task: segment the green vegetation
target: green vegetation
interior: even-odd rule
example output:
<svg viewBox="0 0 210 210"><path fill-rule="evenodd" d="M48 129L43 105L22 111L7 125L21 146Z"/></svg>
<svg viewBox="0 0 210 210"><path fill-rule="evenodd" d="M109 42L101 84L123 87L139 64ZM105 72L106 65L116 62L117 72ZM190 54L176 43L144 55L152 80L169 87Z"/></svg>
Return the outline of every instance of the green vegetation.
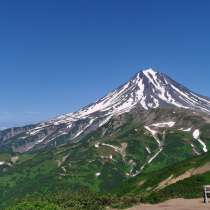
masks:
<svg viewBox="0 0 210 210"><path fill-rule="evenodd" d="M159 202L169 198L178 197L192 198L201 196L202 189L202 185L210 183L210 172L196 175L165 187L157 191L156 189L159 184L171 176L176 177L193 168L199 167L210 161L210 152L200 156L196 156L190 143L194 144L197 151L202 152L202 148L199 142L192 139L192 133L183 132L173 128L160 130L158 136L163 145L163 150L150 164L146 164L144 170L138 175L134 177L132 175L140 171L140 169L150 158L156 154L159 149L157 142L143 126L138 117L127 114L116 118L97 130L81 138L78 143L66 144L62 146L24 154L11 153L6 150L0 154L0 161L7 161L10 165L0 165L0 209L12 210L15 209L20 210L25 209L30 210L42 208L48 210L81 210L85 209L94 210L99 210L103 209L107 206L111 206L117 208L124 208L139 202ZM199 118L188 116L181 112L177 114L180 124L184 122L185 128L191 127L191 121L201 129L201 139L206 143L208 148L210 148L210 126L201 122ZM155 110L158 119L165 119L169 113ZM56 140L60 142L67 142L66 136ZM13 164L11 158L17 156L18 158ZM151 155L146 149L147 146L151 150Z"/></svg>
<svg viewBox="0 0 210 210"><path fill-rule="evenodd" d="M209 171L199 175L195 175L175 183L165 187L165 188L158 190L154 189L164 180L165 180L172 175L176 177L183 174L190 169L197 168L204 165L208 163L210 165L210 152L205 154L198 157L192 158L185 161L182 161L172 166L166 167L161 170L155 171L151 173L145 173L138 176L123 183L119 188L115 189L115 193L116 193L118 197L124 196L135 197L140 197L139 201L143 202L156 203L172 198L182 197L185 198L196 198L202 196L202 191L203 185L210 184L210 168L209 166Z"/></svg>
<svg viewBox="0 0 210 210"><path fill-rule="evenodd" d="M13 206L14 207L7 208L7 210L62 210L61 208L56 205L52 203L49 203L45 201L23 201L18 204Z"/></svg>
<svg viewBox="0 0 210 210"><path fill-rule="evenodd" d="M110 165L105 165L100 178L97 182L101 183L99 186L104 189L104 192L94 193L95 189L89 187L92 185L84 185L81 177L79 178L75 177L73 180L69 177L65 179L55 178L55 174L50 176L36 175L30 180L19 182L17 178L13 180L14 176L11 179L3 181L1 176L1 186L5 183L11 182L11 185L5 186L9 189L7 193L3 191L0 192L4 197L1 196L1 209L7 206L11 206L6 210L21 209L35 209L42 205L47 210L53 209L64 210L103 209L107 206L111 206L117 208L124 208L139 202L148 202L153 203L162 201L171 198L178 197L191 198L200 197L202 192L202 185L210 183L210 172L198 175L196 175L166 187L158 191L154 191L160 182L166 179L173 174L175 178L190 169L202 166L210 162L210 153L206 153L206 154L183 161L157 171L143 173L133 178L125 180L117 180L117 178L123 176L117 173L120 169L112 170L116 169ZM48 173L53 165L49 165L49 169L45 164L39 166L43 169L38 173ZM115 173L115 178L111 176ZM4 198L7 202L2 202ZM114 183L115 187L112 186ZM33 164L31 166L33 169Z"/></svg>

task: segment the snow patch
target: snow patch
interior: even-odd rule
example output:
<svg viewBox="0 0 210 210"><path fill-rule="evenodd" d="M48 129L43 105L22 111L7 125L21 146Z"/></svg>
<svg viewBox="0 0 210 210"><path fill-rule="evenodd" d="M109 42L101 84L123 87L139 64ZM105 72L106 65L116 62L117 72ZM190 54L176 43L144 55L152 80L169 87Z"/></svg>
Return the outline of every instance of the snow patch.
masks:
<svg viewBox="0 0 210 210"><path fill-rule="evenodd" d="M94 175L96 175L96 177L100 176L101 174L102 173L98 172Z"/></svg>
<svg viewBox="0 0 210 210"><path fill-rule="evenodd" d="M182 128L178 129L178 130L186 132L190 132L192 129L193 128L189 128L183 129L185 128Z"/></svg>
<svg viewBox="0 0 210 210"><path fill-rule="evenodd" d="M148 153L151 154L151 152L149 148L149 147L146 146L145 148Z"/></svg>
<svg viewBox="0 0 210 210"><path fill-rule="evenodd" d="M144 128L150 132L153 136L158 133L157 132L157 131L152 129L148 126L144 126Z"/></svg>
<svg viewBox="0 0 210 210"><path fill-rule="evenodd" d="M156 134L157 134L157 131L152 129L148 126L144 126L144 128L150 132L158 144L160 148L161 144L161 143L158 138Z"/></svg>
<svg viewBox="0 0 210 210"><path fill-rule="evenodd" d="M158 127L173 127L174 126L176 122L170 121L168 122L164 122L151 124L151 126Z"/></svg>
<svg viewBox="0 0 210 210"><path fill-rule="evenodd" d="M198 139L200 135L200 132L197 128L193 133L193 137L196 139Z"/></svg>
<svg viewBox="0 0 210 210"><path fill-rule="evenodd" d="M99 127L100 127L106 124L112 117L113 116L109 116L107 117L102 121L99 123Z"/></svg>
<svg viewBox="0 0 210 210"><path fill-rule="evenodd" d="M72 124L70 124L66 126L68 127L66 128L71 128L72 126Z"/></svg>
<svg viewBox="0 0 210 210"><path fill-rule="evenodd" d="M208 151L206 144L200 139L200 133L199 129L195 129L197 130L194 130L193 134L193 138L197 140L203 147L203 151L206 152Z"/></svg>
<svg viewBox="0 0 210 210"><path fill-rule="evenodd" d="M120 152L120 148L116 146L110 145L111 144L102 143L101 145L113 148L116 152Z"/></svg>
<svg viewBox="0 0 210 210"><path fill-rule="evenodd" d="M163 149L164 148L160 148L160 150L153 156L148 160L148 164L150 164L160 153Z"/></svg>
<svg viewBox="0 0 210 210"><path fill-rule="evenodd" d="M0 166L6 164L4 161L0 161Z"/></svg>

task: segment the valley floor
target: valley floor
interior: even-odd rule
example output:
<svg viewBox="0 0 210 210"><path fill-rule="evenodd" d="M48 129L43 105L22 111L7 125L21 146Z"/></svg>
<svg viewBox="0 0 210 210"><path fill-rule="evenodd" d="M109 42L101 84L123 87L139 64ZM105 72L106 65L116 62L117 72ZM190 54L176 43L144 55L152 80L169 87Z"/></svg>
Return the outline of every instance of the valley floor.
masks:
<svg viewBox="0 0 210 210"><path fill-rule="evenodd" d="M169 200L165 202L158 204L150 205L152 204L141 204L131 208L127 209L128 210L205 210L210 209L210 203L208 204L204 204L202 198L196 199L186 199L178 198L180 199L175 199Z"/></svg>

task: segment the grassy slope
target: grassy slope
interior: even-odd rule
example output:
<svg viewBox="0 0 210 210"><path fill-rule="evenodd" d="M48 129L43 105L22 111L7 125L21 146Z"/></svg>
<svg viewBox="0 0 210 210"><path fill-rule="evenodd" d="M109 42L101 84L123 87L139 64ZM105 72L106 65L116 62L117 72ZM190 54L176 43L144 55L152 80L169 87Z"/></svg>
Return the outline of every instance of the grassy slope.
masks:
<svg viewBox="0 0 210 210"><path fill-rule="evenodd" d="M110 192L112 194L106 196L101 194L93 194L85 190L77 193L73 193L67 189L66 182L63 186L62 185L63 189L59 188L59 193L55 193L55 195L52 191L48 194L45 194L45 198L41 201L45 203L47 202L51 205L55 205L59 207L59 209L71 209L70 207L75 210L80 209L103 209L106 205L110 205L114 207L126 207L138 202L147 202L154 203L163 201L170 198L182 197L187 198L194 198L202 196L202 186L210 183L210 171L200 175L196 175L171 185L157 192L152 191L160 182L164 180L172 174L175 176L178 176L182 174L186 171L192 168L196 168L210 162L210 152L205 154L198 157L195 157L188 160L182 161L172 166L166 167L161 170L150 173L145 173L133 178L126 181L122 184ZM27 199L30 205L41 198L41 193ZM61 187L61 183L54 183L55 185L59 184Z"/></svg>
<svg viewBox="0 0 210 210"><path fill-rule="evenodd" d="M141 196L141 200L145 202L160 202L167 199L172 198L178 197L191 198L200 197L202 194L202 186L210 183L210 171L203 174L193 176L180 181L174 184L172 184L158 191L153 190L164 180L165 180L172 175L176 177L183 174L190 169L195 168L202 166L207 163L210 163L210 152L206 153L206 154L183 161L177 163L171 166L163 168L162 170L154 171L151 173L143 173L140 175L123 183L119 188L115 189L115 193L119 196Z"/></svg>
<svg viewBox="0 0 210 210"><path fill-rule="evenodd" d="M127 196L127 203L129 204L139 199L152 202L156 202L170 197L183 196L198 196L200 192L200 188L201 184L209 182L208 175L203 175L198 185L198 189L194 189L193 194L189 192L183 193L182 186L192 183L197 183L197 178L192 178L192 181L183 181L184 184L175 184L164 189L157 193L151 193L151 189L155 187L160 182L172 174L177 175L192 167L196 164L201 164L209 160L209 154L177 164L172 167L165 167L193 156L192 150L189 145L192 140L192 136L187 133L170 130L166 130L166 136L164 140L164 150L160 154L150 165L146 167L144 173L134 178L128 178L125 174L130 171L131 167L128 160L133 160L136 164L133 171L138 170L147 159L147 153L144 146L149 146L154 154L158 148L157 144L151 136L146 134L142 124L131 116L127 115L122 119L113 120L109 123L95 132L81 139L81 143L65 146L33 154L27 154L20 157L15 167L10 168L0 174L0 207L2 208L11 204L22 198L36 194L39 197L45 197L54 193L67 194L72 196L72 192L76 192L80 189L87 189L93 192L102 193L112 193L117 195L117 199L112 202L125 204L120 198ZM102 146L96 149L94 145L99 142L103 142L107 144L111 144L119 147L123 143L127 143L126 154L124 158L119 153L108 147ZM202 125L202 134L201 138L210 146L210 125ZM112 160L100 157L110 155L114 156ZM9 159L8 154L5 153L1 158ZM96 177L97 172L101 173L100 177ZM198 125L198 118L194 119Z"/></svg>

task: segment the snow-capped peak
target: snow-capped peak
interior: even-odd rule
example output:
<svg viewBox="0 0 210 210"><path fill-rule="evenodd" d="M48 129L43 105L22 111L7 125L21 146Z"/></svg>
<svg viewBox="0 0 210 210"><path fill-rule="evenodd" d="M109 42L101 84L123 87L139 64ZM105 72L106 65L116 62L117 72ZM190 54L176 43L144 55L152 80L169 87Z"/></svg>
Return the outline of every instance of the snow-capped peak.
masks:
<svg viewBox="0 0 210 210"><path fill-rule="evenodd" d="M142 71L146 77L148 74L149 74L153 76L155 76L158 72L151 68L143 70Z"/></svg>
<svg viewBox="0 0 210 210"><path fill-rule="evenodd" d="M210 114L210 101L203 97L194 93L178 83L173 80L166 75L155 70L151 68L149 68L139 72L131 79L127 82L116 89L112 91L105 96L94 103L87 106L76 112L65 115L60 118L58 117L52 121L61 121L62 123L65 121L69 122L73 122L79 119L91 118L96 115L105 118L104 121L114 115L123 113L128 112L136 106L140 107L144 110L154 109L160 107L174 106L180 108L197 110L206 112Z"/></svg>
<svg viewBox="0 0 210 210"><path fill-rule="evenodd" d="M210 115L210 100L195 93L171 79L166 75L151 68L138 72L133 78L97 101L79 110L79 111L63 115L41 124L34 128L28 131L28 135L36 135L48 126L55 126L64 125L66 126L63 132L59 133L59 135L64 135L74 129L74 135L70 138L75 139L93 126L94 128L102 126L110 120L113 115L118 115L130 111L134 108L137 107L143 110L153 109L170 106L204 112ZM82 121L80 125L75 132L75 124Z"/></svg>
<svg viewBox="0 0 210 210"><path fill-rule="evenodd" d="M142 72L145 73L149 73L153 74L154 73L158 73L158 71L152 68L147 68L143 70L138 73Z"/></svg>
<svg viewBox="0 0 210 210"><path fill-rule="evenodd" d="M104 119L98 124L103 125L103 122L107 122L113 115L117 115L126 112L128 112L132 109L137 106L144 110L154 109L160 107L174 106L180 108L196 110L202 111L210 114L210 101L203 97L194 93L178 83L173 80L166 75L155 70L151 68L149 68L139 72L131 79L127 82L116 89L112 91L102 98L95 102L83 108L77 112L71 113L55 119L53 121L59 124L64 122L71 123L76 121L79 119L84 119L89 118L90 122L94 122L96 119L100 118Z"/></svg>

